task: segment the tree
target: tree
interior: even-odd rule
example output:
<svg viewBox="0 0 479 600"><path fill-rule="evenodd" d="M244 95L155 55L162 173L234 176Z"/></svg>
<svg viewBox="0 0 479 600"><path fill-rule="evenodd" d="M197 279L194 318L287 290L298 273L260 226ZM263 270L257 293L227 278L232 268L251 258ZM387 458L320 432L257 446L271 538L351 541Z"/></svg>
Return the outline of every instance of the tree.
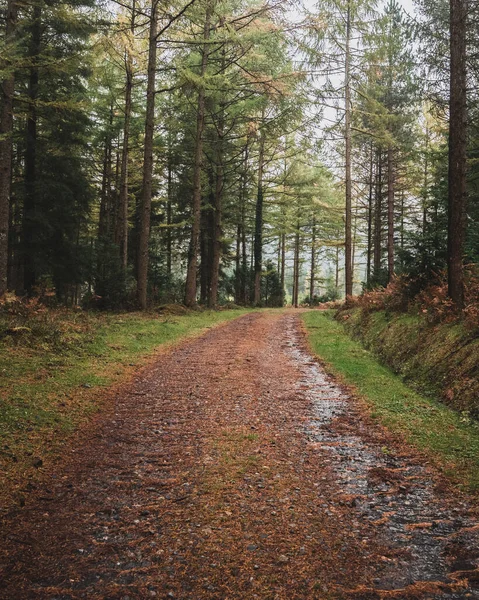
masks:
<svg viewBox="0 0 479 600"><path fill-rule="evenodd" d="M188 254L188 262L185 289L185 305L190 307L196 305L197 283L197 265L200 235L201 199L201 177L203 146L203 135L205 115L205 96L204 79L208 63L209 53L208 41L211 34L211 23L214 7L213 0L207 0L204 17L203 34L203 42L201 46L201 56L196 115L196 132L194 154L193 187L192 210L192 222L190 242Z"/></svg>
<svg viewBox="0 0 479 600"><path fill-rule="evenodd" d="M157 53L158 18L158 0L152 0L151 5L149 19L148 56L146 102L145 132L144 145L143 172L140 205L140 217L137 264L137 300L140 308L145 309L147 305L147 288L151 210L153 175L153 140L155 124L155 105L156 89L155 91L157 65L156 61Z"/></svg>
<svg viewBox="0 0 479 600"><path fill-rule="evenodd" d="M18 7L15 0L8 0L6 8L5 21L5 40L4 44L5 60L1 67L2 76L1 87L0 125L0 298L7 290L8 268L9 213L10 209L10 197L12 166L13 103L15 79L13 59L14 53L14 47Z"/></svg>
<svg viewBox="0 0 479 600"><path fill-rule="evenodd" d="M464 279L463 260L465 236L466 169L466 162L467 140L466 136L467 108L466 61L466 28L468 9L468 0L450 0L450 89L449 112L449 159L448 182L448 250L447 254L448 270L448 293L458 308L463 308L464 302Z"/></svg>

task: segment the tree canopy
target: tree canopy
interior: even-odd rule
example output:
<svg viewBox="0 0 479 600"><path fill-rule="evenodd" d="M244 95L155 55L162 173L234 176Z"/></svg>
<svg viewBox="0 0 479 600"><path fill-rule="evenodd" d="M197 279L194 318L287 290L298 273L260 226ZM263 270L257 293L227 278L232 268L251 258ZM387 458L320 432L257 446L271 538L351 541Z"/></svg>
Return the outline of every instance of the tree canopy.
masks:
<svg viewBox="0 0 479 600"><path fill-rule="evenodd" d="M414 14L407 14L397 0L323 2L307 10L292 4L246 0L174 0L168 3L142 0L96 3L92 0L34 0L28 4L4 0L1 4L0 76L2 80L0 132L0 295L9 290L26 295L54 293L59 302L108 308L146 306L156 303L271 305L295 304L359 293L365 287L385 286L399 275L416 280L418 290L447 269L450 296L459 309L464 306L465 265L475 265L479 252L477 197L478 147L478 8L464 0L441 1L416 0Z"/></svg>

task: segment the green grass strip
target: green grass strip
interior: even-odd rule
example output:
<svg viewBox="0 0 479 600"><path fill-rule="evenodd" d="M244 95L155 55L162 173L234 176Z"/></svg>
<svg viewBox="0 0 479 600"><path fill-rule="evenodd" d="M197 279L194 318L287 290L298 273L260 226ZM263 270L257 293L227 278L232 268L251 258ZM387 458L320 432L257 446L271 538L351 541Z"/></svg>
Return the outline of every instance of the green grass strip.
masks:
<svg viewBox="0 0 479 600"><path fill-rule="evenodd" d="M247 310L193 312L183 315L164 315L136 313L111 314L70 312L46 314L26 322L34 333L25 341L4 337L0 346L0 467L8 469L9 463L31 462L32 453L40 454L43 458L93 413L101 407L102 400L100 390L129 378L135 367L141 365L159 348L246 314ZM58 332L52 343L52 331Z"/></svg>
<svg viewBox="0 0 479 600"><path fill-rule="evenodd" d="M371 415L394 433L400 434L406 441L425 453L455 482L471 491L479 491L479 430L477 424L472 423L441 403L420 395L407 386L402 380L389 369L379 364L372 354L348 336L342 325L333 319L331 312L313 311L304 314L303 318L312 350L331 367L331 371L341 377L346 384L353 386L365 400L371 409Z"/></svg>

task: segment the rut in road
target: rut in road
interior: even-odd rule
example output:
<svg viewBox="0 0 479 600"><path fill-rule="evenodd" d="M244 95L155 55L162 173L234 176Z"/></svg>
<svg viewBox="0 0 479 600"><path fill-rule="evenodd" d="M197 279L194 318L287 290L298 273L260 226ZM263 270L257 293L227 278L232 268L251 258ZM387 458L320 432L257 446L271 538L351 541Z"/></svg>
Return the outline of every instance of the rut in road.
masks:
<svg viewBox="0 0 479 600"><path fill-rule="evenodd" d="M71 448L61 469L31 494L25 507L11 512L3 519L0 558L0 597L7 599L126 599L160 598L195 599L478 598L478 530L466 501L454 494L433 470L422 466L418 457L369 420L363 406L333 381L307 352L297 312L255 312L174 348L117 393L111 404Z"/></svg>

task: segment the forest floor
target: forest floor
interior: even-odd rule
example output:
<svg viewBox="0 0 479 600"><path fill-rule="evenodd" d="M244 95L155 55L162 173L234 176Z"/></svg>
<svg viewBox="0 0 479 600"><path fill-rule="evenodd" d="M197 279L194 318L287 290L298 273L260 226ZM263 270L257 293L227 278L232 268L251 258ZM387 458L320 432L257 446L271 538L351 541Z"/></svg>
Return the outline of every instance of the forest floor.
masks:
<svg viewBox="0 0 479 600"><path fill-rule="evenodd" d="M329 376L309 351L297 310L251 313L164 352L129 383L117 389L110 402L70 444L57 471L45 471L43 480L27 497L24 505L3 516L0 528L0 598L7 600L38 599L93 599L130 600L147 598L206 599L269 599L274 600L356 598L479 598L479 529L475 504L456 489L417 453L370 418L364 403Z"/></svg>

